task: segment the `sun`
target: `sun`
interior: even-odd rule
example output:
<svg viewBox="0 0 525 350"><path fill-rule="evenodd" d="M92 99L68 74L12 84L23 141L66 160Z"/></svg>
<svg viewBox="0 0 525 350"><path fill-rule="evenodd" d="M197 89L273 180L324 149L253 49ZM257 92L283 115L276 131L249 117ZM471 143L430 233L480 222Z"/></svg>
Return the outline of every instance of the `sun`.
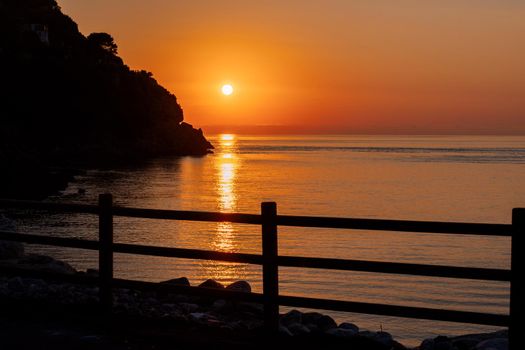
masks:
<svg viewBox="0 0 525 350"><path fill-rule="evenodd" d="M232 134L221 134L221 140L226 141L230 141L234 140L235 136Z"/></svg>
<svg viewBox="0 0 525 350"><path fill-rule="evenodd" d="M223 95L227 95L227 96L232 94L233 92L233 86L229 84L226 84L222 86L221 90L223 94Z"/></svg>

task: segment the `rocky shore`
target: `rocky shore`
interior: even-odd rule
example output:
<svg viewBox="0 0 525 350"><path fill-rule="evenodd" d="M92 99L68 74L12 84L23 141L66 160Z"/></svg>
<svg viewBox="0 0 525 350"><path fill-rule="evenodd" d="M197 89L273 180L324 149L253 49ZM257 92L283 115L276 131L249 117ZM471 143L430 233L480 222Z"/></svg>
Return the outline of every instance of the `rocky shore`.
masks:
<svg viewBox="0 0 525 350"><path fill-rule="evenodd" d="M121 319L150 323L160 321L188 327L192 329L211 330L228 334L257 334L262 333L263 306L256 303L230 301L199 296L192 296L155 291L144 291L116 288L113 295L114 303L113 315ZM388 332L374 332L360 329L357 325L348 322L338 323L328 315L316 312L302 312L295 309L280 315L279 338L289 342L321 341L329 348L329 344L356 349L401 350L407 348L399 343ZM59 305L55 307L83 307L87 309L96 309L98 304L98 287L66 283L48 282L40 279L0 274L0 300L4 303L39 303L43 305ZM23 244L0 241L0 267L10 266L33 271L42 271L72 275L81 275L98 276L98 270L77 271L67 263L48 256L33 254L25 254ZM507 331L500 331L495 333L467 335L455 337L440 336L433 339L425 339L417 349L424 350L504 350L508 348ZM238 281L226 286L216 281L210 279L199 284L198 288L225 289L240 292L251 293L251 285L245 281ZM185 276L161 282L159 284L190 286L190 282Z"/></svg>

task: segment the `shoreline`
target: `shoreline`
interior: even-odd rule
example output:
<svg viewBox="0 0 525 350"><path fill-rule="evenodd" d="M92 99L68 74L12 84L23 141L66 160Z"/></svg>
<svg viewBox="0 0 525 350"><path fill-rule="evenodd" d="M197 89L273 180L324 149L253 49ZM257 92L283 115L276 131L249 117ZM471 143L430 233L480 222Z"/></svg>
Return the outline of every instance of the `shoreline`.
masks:
<svg viewBox="0 0 525 350"><path fill-rule="evenodd" d="M204 332L212 331L218 333L219 337L241 337L250 342L260 336L263 324L262 320L263 312L262 305L254 303L230 301L216 298L167 293L161 291L151 292L119 288L115 288L113 293L114 305L112 317L118 318L120 322L143 323L147 324L159 322L183 328L197 329ZM303 312L292 310L280 316L279 341L299 343L305 340L318 341L325 346L332 345L336 348L342 344L357 346L357 349L393 349L398 350L409 349L432 350L442 349L473 350L481 350L496 346L495 349L502 350L508 347L507 330L490 333L464 335L453 337L440 336L423 340L419 346L410 348L396 341L392 335L386 332L373 332L360 329L358 325L348 322L336 323L330 316L317 312ZM47 282L41 279L0 273L0 300L3 305L30 304L36 305L31 310L37 310L40 305L52 305L51 310L46 311L46 315L54 310L71 318L71 311L65 311L60 309L77 309L98 310L98 287L66 283ZM21 244L0 241L0 267L16 267L31 271L44 271L72 275L86 275L98 278L98 270L78 271L66 262L58 260L48 256L35 254L25 254ZM210 279L197 286L201 288L226 289L241 292L251 293L251 287L247 281L238 281L226 286ZM185 276L158 283L185 286L189 286L190 282Z"/></svg>

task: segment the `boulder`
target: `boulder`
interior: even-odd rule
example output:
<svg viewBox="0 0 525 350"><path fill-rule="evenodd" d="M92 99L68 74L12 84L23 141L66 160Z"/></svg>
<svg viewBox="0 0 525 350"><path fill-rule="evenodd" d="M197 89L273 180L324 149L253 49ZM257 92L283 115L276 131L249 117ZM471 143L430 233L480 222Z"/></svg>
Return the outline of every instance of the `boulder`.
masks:
<svg viewBox="0 0 525 350"><path fill-rule="evenodd" d="M189 316L191 321L199 323L206 323L210 317L207 313L197 312L189 314Z"/></svg>
<svg viewBox="0 0 525 350"><path fill-rule="evenodd" d="M454 345L452 343L451 339L445 336L439 336L433 339L425 339L421 344L419 348L421 350L451 350L455 349Z"/></svg>
<svg viewBox="0 0 525 350"><path fill-rule="evenodd" d="M311 333L319 333L321 332L318 326L314 324L310 323L304 323L305 326L309 329Z"/></svg>
<svg viewBox="0 0 525 350"><path fill-rule="evenodd" d="M216 281L212 279L208 279L199 285L198 287L204 288L219 289L224 289L224 287L221 283Z"/></svg>
<svg viewBox="0 0 525 350"><path fill-rule="evenodd" d="M164 281L160 282L163 284L175 285L180 286L190 286L190 281L185 277L179 277L181 278L177 278Z"/></svg>
<svg viewBox="0 0 525 350"><path fill-rule="evenodd" d="M189 313L194 313L199 309L199 305L191 303L180 303L178 304L184 312Z"/></svg>
<svg viewBox="0 0 525 350"><path fill-rule="evenodd" d="M391 348L393 344L393 339L392 335L386 332L378 332L371 338L375 341L381 344L386 346L387 348Z"/></svg>
<svg viewBox="0 0 525 350"><path fill-rule="evenodd" d="M212 310L216 312L222 313L226 313L231 311L233 307L231 301L228 301L223 299L219 299L214 301L211 307Z"/></svg>
<svg viewBox="0 0 525 350"><path fill-rule="evenodd" d="M236 304L236 310L243 312L247 312L256 315L260 316L263 315L264 309L264 308L263 304L256 303L250 302L239 302L237 303Z"/></svg>
<svg viewBox="0 0 525 350"><path fill-rule="evenodd" d="M307 313L303 313L302 318L303 323L306 324L316 324L323 315L324 314L322 314L318 312L305 312Z"/></svg>
<svg viewBox="0 0 525 350"><path fill-rule="evenodd" d="M359 333L359 327L353 323L343 322L338 327L338 328L351 330L357 333L358 331Z"/></svg>
<svg viewBox="0 0 525 350"><path fill-rule="evenodd" d="M474 338L465 337L452 341L453 346L458 350L470 350L474 348L480 341L481 340Z"/></svg>
<svg viewBox="0 0 525 350"><path fill-rule="evenodd" d="M89 276L95 277L99 277L99 270L97 269L90 268L86 269L86 275Z"/></svg>
<svg viewBox="0 0 525 350"><path fill-rule="evenodd" d="M342 328L334 328L327 330L325 333L332 336L340 338L350 338L356 336L357 332L355 330Z"/></svg>
<svg viewBox="0 0 525 350"><path fill-rule="evenodd" d="M322 315L317 321L316 324L319 328L322 331L326 331L330 329L337 328L337 325L335 321L330 316L326 315Z"/></svg>
<svg viewBox="0 0 525 350"><path fill-rule="evenodd" d="M297 323L293 323L287 326L288 330L295 336L305 335L310 333L310 329L304 325L296 322Z"/></svg>
<svg viewBox="0 0 525 350"><path fill-rule="evenodd" d="M302 323L302 313L299 311L294 309L280 316L280 321L282 325L287 326L288 326L294 323Z"/></svg>
<svg viewBox="0 0 525 350"><path fill-rule="evenodd" d="M237 281L227 286L226 289L228 290L240 292L245 292L250 293L251 291L251 287L249 283L245 281L241 280L239 281Z"/></svg>
<svg viewBox="0 0 525 350"><path fill-rule="evenodd" d="M292 337L293 335L289 330L288 328L282 325L279 325L278 334L281 336L288 337Z"/></svg>
<svg viewBox="0 0 525 350"><path fill-rule="evenodd" d="M476 345L475 350L508 350L509 345L508 344L508 339L506 338L494 338L492 339L484 340Z"/></svg>
<svg viewBox="0 0 525 350"><path fill-rule="evenodd" d="M499 331L488 333L482 333L470 334L458 336L451 338L452 344L459 350L470 350L474 348L477 344L485 340L497 338L508 338L508 330L504 329Z"/></svg>

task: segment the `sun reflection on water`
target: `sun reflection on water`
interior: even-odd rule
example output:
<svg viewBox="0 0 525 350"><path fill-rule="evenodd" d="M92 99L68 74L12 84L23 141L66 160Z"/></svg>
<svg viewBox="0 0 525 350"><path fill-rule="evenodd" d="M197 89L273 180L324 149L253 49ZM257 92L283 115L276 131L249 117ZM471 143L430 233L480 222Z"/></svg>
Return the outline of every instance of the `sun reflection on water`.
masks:
<svg viewBox="0 0 525 350"><path fill-rule="evenodd" d="M237 151L235 135L229 134L224 134L219 137L217 151L215 158L216 178L215 185L217 200L217 209L222 212L234 212L237 208L236 178L239 167L239 160L236 153ZM212 278L223 283L229 283L243 278L246 268L246 264L229 263L214 261L207 261L203 264L209 278ZM213 250L227 252L238 252L239 248L236 229L231 223L225 222L220 222L216 224L215 232L210 248Z"/></svg>

